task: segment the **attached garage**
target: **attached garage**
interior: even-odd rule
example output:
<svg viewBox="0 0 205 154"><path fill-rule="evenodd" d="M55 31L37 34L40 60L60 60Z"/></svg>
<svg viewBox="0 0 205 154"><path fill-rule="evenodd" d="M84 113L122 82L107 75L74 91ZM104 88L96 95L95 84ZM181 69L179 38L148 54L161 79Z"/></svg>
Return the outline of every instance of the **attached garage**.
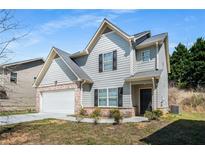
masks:
<svg viewBox="0 0 205 154"><path fill-rule="evenodd" d="M70 89L68 90L62 90L54 91L42 92L41 97L41 112L48 113L64 113L69 115L73 115L74 113L75 100L74 95L75 97L74 92L75 92L74 89Z"/></svg>

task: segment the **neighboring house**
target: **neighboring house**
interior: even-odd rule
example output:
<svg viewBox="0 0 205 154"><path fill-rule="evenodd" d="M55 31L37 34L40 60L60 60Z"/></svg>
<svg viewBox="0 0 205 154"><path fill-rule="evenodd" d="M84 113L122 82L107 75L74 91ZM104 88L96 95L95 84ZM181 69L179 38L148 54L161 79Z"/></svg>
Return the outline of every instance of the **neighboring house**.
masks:
<svg viewBox="0 0 205 154"><path fill-rule="evenodd" d="M38 111L43 112L63 113L72 114L77 114L82 106L89 114L93 111L95 107L100 107L103 115L108 116L110 109L117 108L125 115L130 116L143 114L147 110L161 109L166 110L168 109L168 73L170 70L168 44L168 33L163 33L152 37L150 31L143 32L133 35L129 35L124 32L106 19L104 19L100 26L84 50L73 54L70 54L55 47L52 48L48 57L34 84L37 89L36 103Z"/></svg>
<svg viewBox="0 0 205 154"><path fill-rule="evenodd" d="M36 58L34 59L33 59L11 63L0 65L0 110L18 110L35 109L35 103L36 89L32 87L32 85L38 73L42 67L45 61L41 58Z"/></svg>

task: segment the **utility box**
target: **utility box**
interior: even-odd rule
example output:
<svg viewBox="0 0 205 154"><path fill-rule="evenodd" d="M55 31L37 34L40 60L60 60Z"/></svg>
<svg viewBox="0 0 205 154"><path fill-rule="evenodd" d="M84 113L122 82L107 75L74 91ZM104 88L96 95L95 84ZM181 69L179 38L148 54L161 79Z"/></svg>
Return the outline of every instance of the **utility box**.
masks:
<svg viewBox="0 0 205 154"><path fill-rule="evenodd" d="M176 114L180 114L181 113L181 109L179 105L171 105L170 107L171 113Z"/></svg>

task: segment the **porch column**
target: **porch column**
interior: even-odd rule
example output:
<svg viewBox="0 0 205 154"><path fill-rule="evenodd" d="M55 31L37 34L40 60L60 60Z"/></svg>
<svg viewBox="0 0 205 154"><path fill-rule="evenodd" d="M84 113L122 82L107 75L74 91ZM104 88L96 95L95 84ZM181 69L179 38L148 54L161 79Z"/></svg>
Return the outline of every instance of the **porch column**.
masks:
<svg viewBox="0 0 205 154"><path fill-rule="evenodd" d="M154 76L152 79L152 87L153 85L152 92L152 109L155 110L157 109L157 96L156 83Z"/></svg>

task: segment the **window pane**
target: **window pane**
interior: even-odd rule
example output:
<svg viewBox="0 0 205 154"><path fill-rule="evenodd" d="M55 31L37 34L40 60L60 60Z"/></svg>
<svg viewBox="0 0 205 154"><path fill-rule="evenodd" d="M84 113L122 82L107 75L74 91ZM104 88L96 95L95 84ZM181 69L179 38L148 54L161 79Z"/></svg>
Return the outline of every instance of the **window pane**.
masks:
<svg viewBox="0 0 205 154"><path fill-rule="evenodd" d="M104 54L104 61L112 61L113 57L113 53L112 52Z"/></svg>
<svg viewBox="0 0 205 154"><path fill-rule="evenodd" d="M117 106L118 102L117 104L117 98L109 98L109 106Z"/></svg>
<svg viewBox="0 0 205 154"><path fill-rule="evenodd" d="M107 98L99 98L99 106L107 106Z"/></svg>
<svg viewBox="0 0 205 154"><path fill-rule="evenodd" d="M150 59L150 51L146 51L142 53L143 61L149 61Z"/></svg>
<svg viewBox="0 0 205 154"><path fill-rule="evenodd" d="M107 106L107 89L99 89L99 106Z"/></svg>
<svg viewBox="0 0 205 154"><path fill-rule="evenodd" d="M107 97L107 89L99 89L99 97Z"/></svg>
<svg viewBox="0 0 205 154"><path fill-rule="evenodd" d="M111 62L104 62L104 70L112 70L113 66L113 63Z"/></svg>
<svg viewBox="0 0 205 154"><path fill-rule="evenodd" d="M113 89L109 89L109 106L117 106L118 102L117 104L118 99L117 101L118 95L118 89L116 88L111 88Z"/></svg>
<svg viewBox="0 0 205 154"><path fill-rule="evenodd" d="M109 53L104 54L104 61L103 59L104 66L104 70L112 70L113 68L113 53L111 52Z"/></svg>

